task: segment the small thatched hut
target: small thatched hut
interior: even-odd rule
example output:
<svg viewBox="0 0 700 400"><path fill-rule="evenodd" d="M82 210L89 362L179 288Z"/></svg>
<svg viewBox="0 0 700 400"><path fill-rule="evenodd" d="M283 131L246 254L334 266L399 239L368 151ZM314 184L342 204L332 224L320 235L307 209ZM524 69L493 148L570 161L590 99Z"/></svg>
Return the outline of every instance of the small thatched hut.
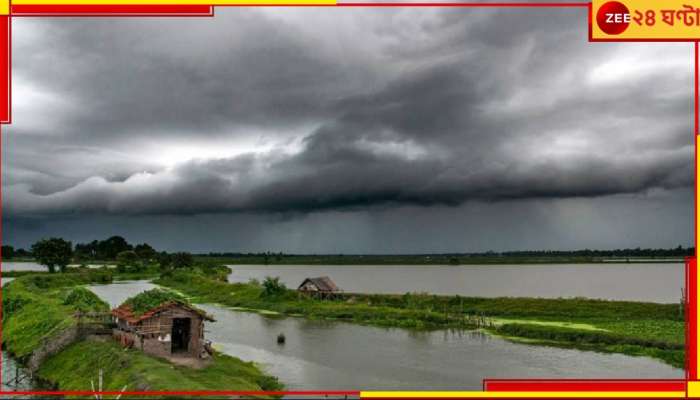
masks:
<svg viewBox="0 0 700 400"><path fill-rule="evenodd" d="M193 357L208 357L211 351L209 344L204 340L204 321L215 321L211 316L187 303L183 298L171 292L158 289L154 289L142 293L127 300L120 306L111 311L117 326L113 331L113 337L126 347L134 347L140 349L145 353L163 357L168 357L174 355Z"/></svg>
<svg viewBox="0 0 700 400"><path fill-rule="evenodd" d="M340 293L341 291L339 287L327 276L312 278L306 278L300 285L297 290L301 293L311 295L320 298L330 298Z"/></svg>

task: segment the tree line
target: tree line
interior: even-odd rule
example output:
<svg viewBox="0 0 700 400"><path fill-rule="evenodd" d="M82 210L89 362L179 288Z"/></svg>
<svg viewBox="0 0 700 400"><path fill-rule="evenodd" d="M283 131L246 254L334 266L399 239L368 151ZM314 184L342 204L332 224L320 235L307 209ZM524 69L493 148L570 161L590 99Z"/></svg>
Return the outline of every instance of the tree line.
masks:
<svg viewBox="0 0 700 400"><path fill-rule="evenodd" d="M607 257L613 258L640 257L658 258L663 257L677 257L694 256L696 247L684 247L680 245L673 248L631 248L604 250L581 249L577 250L540 250L506 251L499 252L493 251L477 252L431 253L408 254L288 254L281 252L213 252L197 255L218 258L238 258L251 257L277 259L288 257L311 257L326 256L341 257L345 256L350 257L362 256L367 257L398 256L445 256L478 257L476 258L489 257Z"/></svg>
<svg viewBox="0 0 700 400"><path fill-rule="evenodd" d="M57 271L64 272L70 263L83 264L90 262L116 262L118 272L141 272L152 266L156 266L162 270L185 268L192 266L195 262L191 253L183 252L168 253L164 251L159 252L147 243L133 245L121 236L113 236L104 240L94 240L88 243L80 243L73 246L72 242L57 237L42 239L33 244L29 252L23 249L16 250L11 246L2 245L2 259L12 259L16 257L31 257L38 263L47 267L52 274Z"/></svg>
<svg viewBox="0 0 700 400"><path fill-rule="evenodd" d="M114 262L119 272L140 272L155 265L163 271L191 267L195 263L192 254L185 252L168 253L164 251L158 251L147 243L132 245L122 236L113 236L103 240L96 240L86 243L79 243L74 246L70 241L55 237L40 240L33 244L30 250L20 249L15 250L13 246L3 245L1 255L3 259L30 258L47 267L50 272L64 271L71 262L76 264ZM478 257L534 257L549 258L558 257L615 258L645 257L656 258L693 256L695 252L695 247L678 246L670 249L635 248L631 249L595 250L588 249L567 251L563 250L519 251L467 253L418 254L412 256ZM218 257L261 257L267 260L279 260L285 257L303 257L306 255L292 254L285 254L281 252L238 253L232 252L212 252L199 256ZM376 257L379 255L367 255L367 257ZM335 258L343 255L334 255Z"/></svg>

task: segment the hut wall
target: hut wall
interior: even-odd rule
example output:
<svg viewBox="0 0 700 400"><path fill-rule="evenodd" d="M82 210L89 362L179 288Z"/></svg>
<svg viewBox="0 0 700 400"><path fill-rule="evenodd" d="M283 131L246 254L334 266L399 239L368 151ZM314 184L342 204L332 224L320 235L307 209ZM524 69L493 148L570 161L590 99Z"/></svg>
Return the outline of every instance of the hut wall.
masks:
<svg viewBox="0 0 700 400"><path fill-rule="evenodd" d="M175 353L195 357L199 357L203 350L204 343L203 336L203 319L197 313L184 309L174 307L169 309L164 310L150 318L142 321L137 325L132 327L132 329L138 331L140 335L126 331L122 329L116 329L114 336L117 341L125 340L127 342L131 339L134 348L140 349L145 353L157 356L166 357L172 355L172 333L173 319L178 318L190 318L190 335L187 352Z"/></svg>
<svg viewBox="0 0 700 400"><path fill-rule="evenodd" d="M307 282L301 286L298 290L306 292L314 292L318 291L318 288L311 282Z"/></svg>
<svg viewBox="0 0 700 400"><path fill-rule="evenodd" d="M198 314L188 310L179 308L171 308L160 313L160 320L163 327L163 331L170 335L172 332L173 319L178 318L186 318L190 319L190 334L187 353L192 356L197 357L200 355L203 350L204 341L203 340L203 320Z"/></svg>

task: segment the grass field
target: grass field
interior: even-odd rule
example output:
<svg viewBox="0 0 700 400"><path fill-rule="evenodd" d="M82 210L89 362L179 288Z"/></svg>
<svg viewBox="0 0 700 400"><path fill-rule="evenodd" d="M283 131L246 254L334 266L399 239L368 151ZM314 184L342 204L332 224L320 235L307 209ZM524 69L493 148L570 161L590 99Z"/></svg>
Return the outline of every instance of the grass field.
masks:
<svg viewBox="0 0 700 400"><path fill-rule="evenodd" d="M266 390L271 391L279 390L283 387L276 378L263 374L255 364L221 354L215 353L210 364L201 369L195 369L183 366L174 365L165 360L148 356L137 350L125 350L115 342L86 340L73 344L60 353L46 361L37 372L39 377L54 383L63 390L85 390L91 388L90 379L96 383L99 369L104 371L104 390L118 391L125 387L130 391L162 390L177 391L211 390L254 391Z"/></svg>
<svg viewBox="0 0 700 400"><path fill-rule="evenodd" d="M76 300L70 301L69 297L75 297L74 290L81 285L93 283L107 283L111 281L111 276L93 272L95 273L29 275L15 280L4 286L2 299L3 309L3 347L20 360L27 357L44 342L77 323L73 315L77 310L90 311L105 311L109 309L108 305L98 299L95 295L88 291L89 295L81 291L81 297ZM91 299L84 297L91 295Z"/></svg>
<svg viewBox="0 0 700 400"><path fill-rule="evenodd" d="M107 384L117 391L126 384L132 390L175 390L179 389L200 390L208 389L257 391L262 390L279 390L282 386L274 377L267 375L256 366L233 357L216 354L211 365L199 370L172 365L168 361L151 357L134 350L125 350L112 341L89 341L75 343L46 360L39 368L38 376L52 385L64 390L90 390L90 378L94 378L99 368L103 368ZM110 306L81 285L110 282L112 276L101 271L88 271L83 273L43 274L22 276L5 285L3 289L3 347L21 363L45 343L55 339L60 333L78 324L74 314L78 311L108 311Z"/></svg>

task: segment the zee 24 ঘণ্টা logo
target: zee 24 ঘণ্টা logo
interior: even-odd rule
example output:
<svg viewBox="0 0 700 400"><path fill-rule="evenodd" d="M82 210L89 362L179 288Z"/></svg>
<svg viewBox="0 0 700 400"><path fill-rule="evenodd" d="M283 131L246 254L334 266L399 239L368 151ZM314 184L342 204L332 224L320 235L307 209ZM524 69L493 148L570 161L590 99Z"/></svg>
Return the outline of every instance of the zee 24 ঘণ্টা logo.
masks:
<svg viewBox="0 0 700 400"><path fill-rule="evenodd" d="M599 28L605 33L609 35L618 35L622 33L632 24L642 27L653 27L658 24L665 24L672 27L676 24L689 27L694 26L700 27L700 8L696 8L690 5L685 4L676 9L636 9L631 12L625 4L617 1L609 1L602 5L598 10L596 14L596 22Z"/></svg>

